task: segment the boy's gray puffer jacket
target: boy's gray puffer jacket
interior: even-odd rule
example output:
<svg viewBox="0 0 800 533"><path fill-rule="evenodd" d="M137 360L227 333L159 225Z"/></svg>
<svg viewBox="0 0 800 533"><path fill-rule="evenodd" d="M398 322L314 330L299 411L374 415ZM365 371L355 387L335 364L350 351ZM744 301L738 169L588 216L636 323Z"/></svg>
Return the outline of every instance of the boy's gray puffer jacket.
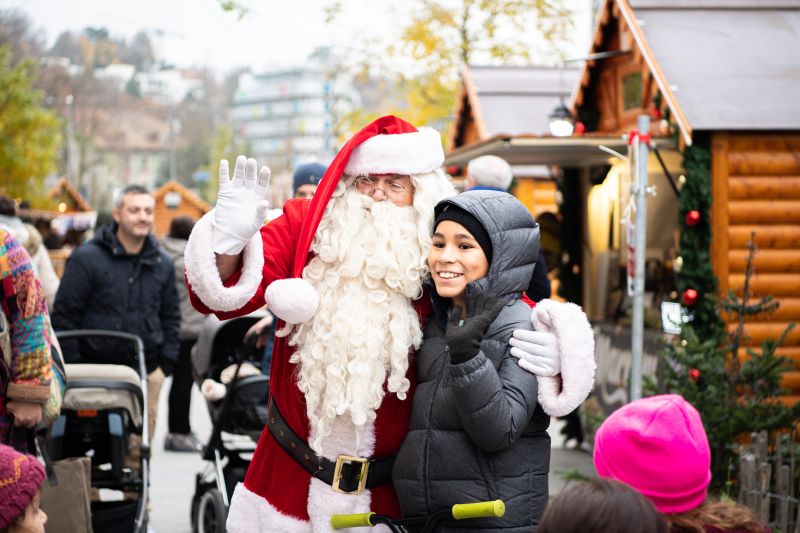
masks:
<svg viewBox="0 0 800 533"><path fill-rule="evenodd" d="M451 365L445 342L446 316L449 301L433 295L434 316L426 325L422 345L416 356L417 385L413 400L410 429L394 463L393 477L404 517L427 515L458 503L500 499L507 505L503 518L469 520L437 529L443 531L480 529L495 531L534 531L548 498L550 440L546 431L550 419L537 404L537 378L518 366L518 360L510 355L508 341L514 329L531 329L531 308L519 298L531 278L538 252L538 227L525 207L509 194L493 191L471 191L439 202L437 214L445 204L455 205L474 215L488 231L493 249L493 260L486 278L468 285L468 291L484 291L510 300L489 328L477 356L459 365Z"/></svg>

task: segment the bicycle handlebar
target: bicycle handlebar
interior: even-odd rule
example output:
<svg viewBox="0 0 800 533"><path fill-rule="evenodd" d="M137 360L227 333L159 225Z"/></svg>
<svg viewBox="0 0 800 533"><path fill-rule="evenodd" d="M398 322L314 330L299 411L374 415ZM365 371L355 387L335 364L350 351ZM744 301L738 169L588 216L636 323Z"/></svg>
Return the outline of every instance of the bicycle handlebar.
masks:
<svg viewBox="0 0 800 533"><path fill-rule="evenodd" d="M493 501L488 501L460 504L454 504L450 510L451 517L457 520L490 517L502 517L505 512L505 506L503 501L498 499ZM345 514L336 514L332 515L330 520L331 526L334 530L357 527L371 527L377 524L373 520L374 512L367 513Z"/></svg>
<svg viewBox="0 0 800 533"><path fill-rule="evenodd" d="M368 513L344 514L335 514L331 516L331 526L334 530L356 527L371 527L374 525L371 521L371 517L376 513L370 512Z"/></svg>
<svg viewBox="0 0 800 533"><path fill-rule="evenodd" d="M451 511L453 518L457 520L474 518L491 517L502 517L505 512L505 506L503 500L497 500L453 505Z"/></svg>

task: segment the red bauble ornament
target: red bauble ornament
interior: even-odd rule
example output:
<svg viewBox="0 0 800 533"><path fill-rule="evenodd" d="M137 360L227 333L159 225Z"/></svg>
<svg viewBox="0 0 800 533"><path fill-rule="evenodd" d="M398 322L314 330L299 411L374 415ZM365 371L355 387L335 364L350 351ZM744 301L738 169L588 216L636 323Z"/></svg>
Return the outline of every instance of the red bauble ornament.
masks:
<svg viewBox="0 0 800 533"><path fill-rule="evenodd" d="M687 306L692 306L697 302L699 294L695 289L689 289L685 290L682 294L682 302Z"/></svg>
<svg viewBox="0 0 800 533"><path fill-rule="evenodd" d="M651 104L649 109L649 113L650 117L654 120L658 120L662 118L662 114L660 109L653 104Z"/></svg>
<svg viewBox="0 0 800 533"><path fill-rule="evenodd" d="M690 370L689 375L690 379L694 382L697 382L700 376L700 371L695 368Z"/></svg>
<svg viewBox="0 0 800 533"><path fill-rule="evenodd" d="M577 121L574 126L573 135L577 135L579 136L585 134L586 130L586 126L582 123L583 122Z"/></svg>
<svg viewBox="0 0 800 533"><path fill-rule="evenodd" d="M698 225L702 216L698 210L692 210L685 214L685 222L689 227L693 227Z"/></svg>
<svg viewBox="0 0 800 533"><path fill-rule="evenodd" d="M447 169L447 173L452 176L454 176L458 174L460 170L458 166L454 165L450 165Z"/></svg>

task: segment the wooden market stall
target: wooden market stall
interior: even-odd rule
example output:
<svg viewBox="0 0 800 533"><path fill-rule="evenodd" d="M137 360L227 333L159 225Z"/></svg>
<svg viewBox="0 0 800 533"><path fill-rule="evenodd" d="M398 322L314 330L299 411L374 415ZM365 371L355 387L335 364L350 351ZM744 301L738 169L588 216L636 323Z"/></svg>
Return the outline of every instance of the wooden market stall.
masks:
<svg viewBox="0 0 800 533"><path fill-rule="evenodd" d="M691 145L708 151L711 188L711 262L721 295L730 290L742 292L748 241L753 232L758 249L751 286L756 296L773 294L782 304L774 314L747 321L744 332L753 347L768 338L777 338L790 322L800 321L800 106L796 97L800 81L797 71L797 51L800 47L800 5L787 0L605 0L600 9L588 61L584 65L574 99L574 112L591 134L622 135L635 128L637 115L650 112L653 136L674 137L679 153ZM671 276L678 233L677 211L660 200L671 194L667 183L648 204L648 258L659 255L666 275ZM800 330L794 329L778 352L793 359L796 371L785 373L783 385L792 391L784 400L792 404L800 400ZM584 261L584 297L598 272ZM613 359L614 330L597 347L608 347L607 360ZM681 174L680 159L666 165L675 179ZM588 194L583 193L582 214L591 220ZM612 361L598 379L620 373ZM593 318L606 322L614 318L600 311ZM616 267L623 269L624 254L619 254ZM658 234L671 233L671 238L657 241ZM624 246L624 236L613 246L619 250ZM585 255L597 255L590 243ZM593 309L592 296L584 304Z"/></svg>
<svg viewBox="0 0 800 533"><path fill-rule="evenodd" d="M169 181L157 189L153 194L155 201L155 222L154 233L159 239L168 233L171 221L178 216L188 216L196 221L211 209L210 205L184 186L176 181Z"/></svg>

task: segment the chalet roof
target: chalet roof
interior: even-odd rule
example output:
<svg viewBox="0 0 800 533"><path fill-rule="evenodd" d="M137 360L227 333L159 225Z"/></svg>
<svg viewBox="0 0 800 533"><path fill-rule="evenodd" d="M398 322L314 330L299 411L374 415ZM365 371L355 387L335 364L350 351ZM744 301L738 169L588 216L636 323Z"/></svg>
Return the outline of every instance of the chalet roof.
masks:
<svg viewBox="0 0 800 533"><path fill-rule="evenodd" d="M598 20L603 18L614 1L633 34L635 43L644 56L661 92L672 110L687 142L691 143L691 132L697 130L800 130L800 101L796 97L800 81L800 4L795 0L608 0ZM592 52L600 52L604 42L596 37ZM587 71L585 67L581 82L586 83Z"/></svg>
<svg viewBox="0 0 800 533"><path fill-rule="evenodd" d="M58 181L47 193L48 197L55 198L63 192L67 194L69 198L73 201L75 209L79 211L89 212L93 210L91 206L85 199L77 189L66 177L62 177Z"/></svg>
<svg viewBox="0 0 800 533"><path fill-rule="evenodd" d="M522 134L539 134L548 132L548 116L558 104L562 97L568 99L578 77L578 70L574 68L558 68L538 66L487 66L471 65L465 70L464 79L468 96L482 139L499 134L513 135Z"/></svg>
<svg viewBox="0 0 800 533"><path fill-rule="evenodd" d="M169 181L153 192L153 196L157 202L168 192L178 192L184 200L204 213L205 213L211 210L211 206L183 185L176 181Z"/></svg>

